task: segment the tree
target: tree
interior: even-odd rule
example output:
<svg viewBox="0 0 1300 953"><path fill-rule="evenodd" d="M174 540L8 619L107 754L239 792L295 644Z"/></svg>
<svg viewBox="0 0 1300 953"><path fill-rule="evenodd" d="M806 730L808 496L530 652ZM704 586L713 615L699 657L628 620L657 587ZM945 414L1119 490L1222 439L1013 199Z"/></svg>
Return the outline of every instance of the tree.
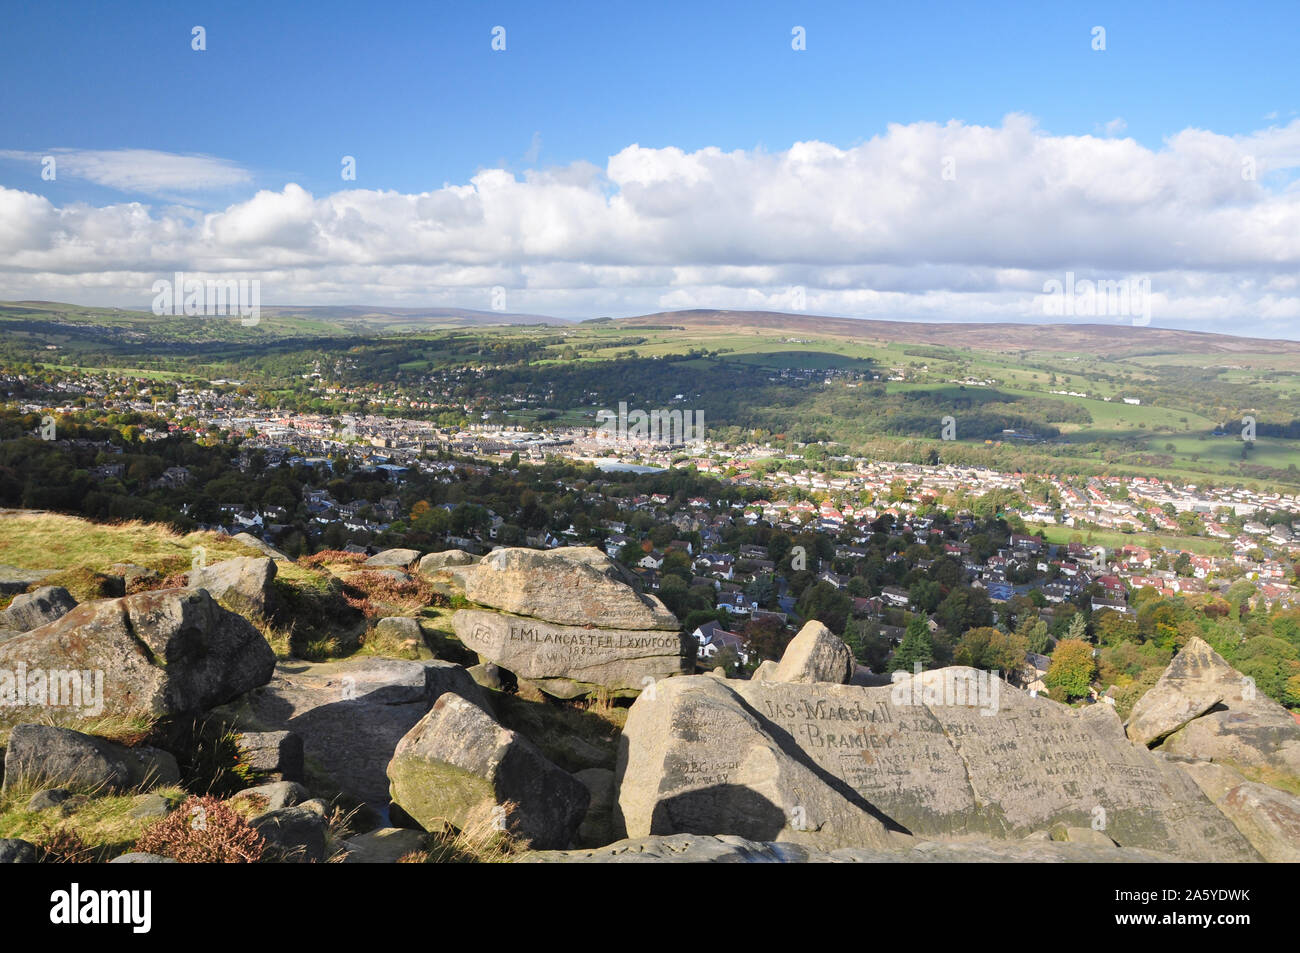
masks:
<svg viewBox="0 0 1300 953"><path fill-rule="evenodd" d="M1065 639L1058 644L1053 654L1051 664L1044 680L1051 694L1062 701L1086 696L1096 675L1096 666L1092 646L1082 640Z"/></svg>
<svg viewBox="0 0 1300 953"><path fill-rule="evenodd" d="M1016 634L1025 640L1027 651L1039 654L1046 653L1050 640L1047 623L1036 616L1026 615L1017 627Z"/></svg>
<svg viewBox="0 0 1300 953"><path fill-rule="evenodd" d="M1007 673L1018 672L1024 665L1028 642L1022 635L1005 633L993 627L976 627L965 632L959 640L954 650L954 664Z"/></svg>
<svg viewBox="0 0 1300 953"><path fill-rule="evenodd" d="M797 604L799 613L805 620L817 619L833 632L842 633L847 622L852 605L849 595L825 581L819 581L804 591Z"/></svg>
<svg viewBox="0 0 1300 953"><path fill-rule="evenodd" d="M934 646L925 618L917 615L908 624L903 638L899 646L895 651L890 666L890 671L914 672L916 663L920 663L922 671L934 661Z"/></svg>

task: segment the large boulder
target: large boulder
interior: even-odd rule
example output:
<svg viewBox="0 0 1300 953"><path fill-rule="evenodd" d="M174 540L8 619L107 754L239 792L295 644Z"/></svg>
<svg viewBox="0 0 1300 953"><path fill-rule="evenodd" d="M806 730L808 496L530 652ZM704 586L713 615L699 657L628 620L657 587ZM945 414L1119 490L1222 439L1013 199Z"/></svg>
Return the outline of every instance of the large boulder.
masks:
<svg viewBox="0 0 1300 953"><path fill-rule="evenodd" d="M206 591L171 589L81 604L56 621L0 642L0 712L12 722L39 711L43 719L53 710L82 708L87 713L161 716L204 712L270 680L276 659L266 640L245 618L220 606ZM26 672L26 693L15 674ZM45 686L38 698L31 683Z"/></svg>
<svg viewBox="0 0 1300 953"><path fill-rule="evenodd" d="M205 589L215 598L236 612L256 617L265 616L273 603L273 583L277 570L274 560L268 557L236 557L193 570L188 575L187 584L190 589Z"/></svg>
<svg viewBox="0 0 1300 953"><path fill-rule="evenodd" d="M60 787L99 793L116 792L145 787L173 785L179 782L179 770L175 758L167 752L144 746L131 748L94 736L68 729L49 725L22 724L12 730L4 758L4 789L22 786Z"/></svg>
<svg viewBox="0 0 1300 953"><path fill-rule="evenodd" d="M337 790L382 809L388 802L387 766L400 740L428 711L435 700L447 690L481 699L482 691L462 667L443 661L415 661L363 657L325 663L280 662L268 684L249 693L221 712L243 731L291 731L302 740L306 776L318 786Z"/></svg>
<svg viewBox="0 0 1300 953"><path fill-rule="evenodd" d="M734 834L756 840L800 840L824 846L888 846L885 832L902 832L925 838L985 837L1018 839L1060 825L1101 830L1112 842L1198 860L1257 860L1259 855L1184 773L1162 757L1129 742L1112 707L1099 705L1079 711L1010 687L995 676L972 669L950 668L909 676L888 687L736 681L697 676L665 680L639 698L629 711L618 761L619 799L615 833L635 837L675 833Z"/></svg>
<svg viewBox="0 0 1300 953"><path fill-rule="evenodd" d="M851 650L823 624L814 619L805 624L787 647L776 670L770 677L770 681L800 683L819 682L848 683L852 677L856 663Z"/></svg>
<svg viewBox="0 0 1300 953"><path fill-rule="evenodd" d="M382 551L370 557L363 563L367 569L391 569L404 570L420 557L420 551L413 549L395 548Z"/></svg>
<svg viewBox="0 0 1300 953"><path fill-rule="evenodd" d="M0 627L18 632L25 632L57 620L77 606L77 602L67 590L61 587L47 586L15 597L7 609L0 613Z"/></svg>
<svg viewBox="0 0 1300 953"><path fill-rule="evenodd" d="M423 575L431 575L435 573L443 572L456 567L469 566L478 563L480 557L459 549L427 554L419 560L417 571Z"/></svg>
<svg viewBox="0 0 1300 953"><path fill-rule="evenodd" d="M608 628L634 630L657 629L673 631L679 628L678 621L657 598L640 593L625 582L593 566L594 557L566 555L564 549L545 551L517 548L502 548L489 553L477 565L460 570L457 575L463 584L467 600L483 606L562 625L597 625Z"/></svg>
<svg viewBox="0 0 1300 953"><path fill-rule="evenodd" d="M1300 727L1286 710L1263 693L1200 638L1192 638L1176 656L1153 687L1135 704L1125 729L1133 741L1150 746L1159 744L1165 752L1184 758L1227 763L1240 768L1255 769L1271 775L1300 780Z"/></svg>
<svg viewBox="0 0 1300 953"><path fill-rule="evenodd" d="M553 624L526 617L466 608L453 614L453 629L463 644L484 659L528 681L549 694L564 698L578 697L600 687L615 695L634 695L656 680L690 672L692 647L690 637L675 631L649 629L633 630Z"/></svg>
<svg viewBox="0 0 1300 953"><path fill-rule="evenodd" d="M590 798L586 786L548 760L528 739L500 725L480 706L452 692L441 695L427 715L400 741L388 768L393 802L427 830L436 830L444 821L460 829L474 823L491 823L494 816L502 829L513 832L540 848L566 848L583 820Z"/></svg>

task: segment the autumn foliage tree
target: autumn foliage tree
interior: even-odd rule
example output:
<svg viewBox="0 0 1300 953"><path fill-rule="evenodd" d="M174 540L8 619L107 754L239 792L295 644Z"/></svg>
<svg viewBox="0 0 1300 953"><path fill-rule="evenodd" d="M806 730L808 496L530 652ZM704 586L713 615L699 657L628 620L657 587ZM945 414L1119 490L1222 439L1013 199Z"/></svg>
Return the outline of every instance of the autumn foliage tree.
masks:
<svg viewBox="0 0 1300 953"><path fill-rule="evenodd" d="M1093 648L1089 643L1074 639L1063 639L1057 646L1052 656L1052 661L1044 681L1053 697L1063 701L1086 696L1096 675L1097 668L1093 655Z"/></svg>

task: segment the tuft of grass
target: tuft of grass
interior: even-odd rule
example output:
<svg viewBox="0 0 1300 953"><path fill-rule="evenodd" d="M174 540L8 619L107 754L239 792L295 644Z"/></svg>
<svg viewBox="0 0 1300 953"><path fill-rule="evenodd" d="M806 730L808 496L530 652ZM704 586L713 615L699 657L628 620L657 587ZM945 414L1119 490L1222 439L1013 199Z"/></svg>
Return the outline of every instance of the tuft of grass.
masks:
<svg viewBox="0 0 1300 953"><path fill-rule="evenodd" d="M136 804L136 795L131 793L105 795L79 794L57 806L40 811L28 811L26 805L37 787L23 785L20 790L11 785L0 798L0 838L20 838L38 845L46 845L57 839L66 846L74 843L68 835L74 835L93 855L85 858L103 861L128 851L150 823L150 819L130 817L130 813ZM157 793L177 803L186 797L186 792L178 787L154 788L150 793Z"/></svg>
<svg viewBox="0 0 1300 953"><path fill-rule="evenodd" d="M499 818L503 815L496 804L486 801L471 815L462 828L431 834L428 850L410 854L400 862L443 863L505 863L529 849L529 842L514 831L501 829ZM512 801L499 806L507 817L512 816L518 807Z"/></svg>

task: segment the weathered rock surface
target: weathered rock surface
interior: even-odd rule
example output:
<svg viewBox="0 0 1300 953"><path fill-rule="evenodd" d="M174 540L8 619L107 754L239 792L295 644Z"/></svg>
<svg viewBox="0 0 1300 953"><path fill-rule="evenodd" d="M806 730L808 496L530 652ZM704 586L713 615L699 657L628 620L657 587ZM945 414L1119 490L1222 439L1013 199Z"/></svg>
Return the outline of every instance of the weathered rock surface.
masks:
<svg viewBox="0 0 1300 953"><path fill-rule="evenodd" d="M1255 782L1245 782L1235 787L1217 802L1219 809L1228 817L1265 859L1271 862L1300 863L1300 796Z"/></svg>
<svg viewBox="0 0 1300 953"><path fill-rule="evenodd" d="M248 799L263 811L271 811L298 805L309 799L309 793L305 787L298 783L290 781L281 781L250 787L233 795L231 800Z"/></svg>
<svg viewBox="0 0 1300 953"><path fill-rule="evenodd" d="M1177 858L1150 850L1052 841L999 841L980 839L947 842L917 841L911 846L892 849L847 847L830 850L786 842L757 842L733 835L704 835L678 834L619 840L602 848L531 852L518 859L525 863L974 863L1005 862L1090 863L1134 863L1177 862Z"/></svg>
<svg viewBox="0 0 1300 953"><path fill-rule="evenodd" d="M46 725L25 724L16 726L11 733L4 760L4 789L24 784L54 785L95 792L116 792L144 786L160 786L176 784L180 776L176 759L167 752L148 747L129 748L105 739L64 728Z"/></svg>
<svg viewBox="0 0 1300 953"><path fill-rule="evenodd" d="M179 863L175 859L155 854L144 852L130 852L121 855L109 861L109 863L122 864L138 863L143 864L164 864Z"/></svg>
<svg viewBox="0 0 1300 953"><path fill-rule="evenodd" d="M890 847L887 831L944 839L972 836L1018 839L1058 824L1090 830L1099 818L1107 837L1125 847L1141 847L1199 860L1258 860L1259 856L1186 774L1163 758L1129 742L1112 708L1101 705L1079 711L1023 692L975 670L956 668L923 673L890 687L731 681L694 677L660 681L654 694L643 694L629 711L618 767L620 789L615 832L635 837L671 833L735 834L755 840L799 840L820 846Z"/></svg>
<svg viewBox="0 0 1300 953"><path fill-rule="evenodd" d="M0 705L0 713L15 721L28 711L46 718L56 706L16 697L14 683L7 684L3 673L16 671L21 664L27 671L60 672L67 676L60 684L64 710L92 709L97 694L104 713L163 715L202 712L267 682L274 668L274 653L259 632L243 617L222 607L207 592L173 589L81 604L56 621L0 642ZM80 698L65 700L75 672Z"/></svg>
<svg viewBox="0 0 1300 953"><path fill-rule="evenodd" d="M400 742L388 768L393 801L427 830L437 830L443 820L461 829L472 822L488 822L499 811L499 824L541 848L567 847L582 820L591 799L584 784L546 759L528 739L500 725L482 707L453 693L445 693L434 704L432 709Z"/></svg>
<svg viewBox="0 0 1300 953"><path fill-rule="evenodd" d="M288 555L279 550L255 536L246 532L241 532L232 537L232 540L259 551L277 562L285 562L292 561Z"/></svg>
<svg viewBox="0 0 1300 953"><path fill-rule="evenodd" d="M1238 767L1262 769L1300 780L1300 726L1283 707L1266 696L1200 638L1193 638L1175 657L1155 685L1135 704L1126 727L1130 739L1148 745L1160 743L1162 750L1184 758L1227 763Z"/></svg>
<svg viewBox="0 0 1300 953"><path fill-rule="evenodd" d="M750 676L750 680L755 682L768 681L772 680L780 666L780 662L769 659L765 659L758 665Z"/></svg>
<svg viewBox="0 0 1300 953"><path fill-rule="evenodd" d="M403 857L424 847L426 836L423 832L400 828L383 828L347 839L341 845L345 852L344 863L396 863Z"/></svg>
<svg viewBox="0 0 1300 953"><path fill-rule="evenodd" d="M73 794L65 788L47 788L34 793L27 803L27 811L40 811L57 807L72 798Z"/></svg>
<svg viewBox="0 0 1300 953"><path fill-rule="evenodd" d="M54 574L57 570L29 570L0 563L0 594L17 594L25 592L33 585Z"/></svg>
<svg viewBox="0 0 1300 953"><path fill-rule="evenodd" d="M603 768L588 768L575 773L574 777L586 787L590 796L590 803L575 837L575 843L580 847L595 847L607 844L613 839L613 809L616 792L615 776L613 771Z"/></svg>
<svg viewBox="0 0 1300 953"><path fill-rule="evenodd" d="M441 552L430 553L420 558L417 568L418 574L429 575L448 570L454 567L469 566L479 563L480 557L459 549L455 549Z"/></svg>
<svg viewBox="0 0 1300 953"><path fill-rule="evenodd" d="M323 862L327 855L327 820L323 813L304 805L299 805L266 812L252 819L249 824L267 841L267 852L270 859L282 862Z"/></svg>
<svg viewBox="0 0 1300 953"><path fill-rule="evenodd" d="M40 855L36 846L25 840L14 838L2 838L0 842L0 864L17 863L38 863Z"/></svg>
<svg viewBox="0 0 1300 953"><path fill-rule="evenodd" d="M193 570L188 574L187 585L191 590L205 589L216 599L234 611L256 617L265 615L272 606L274 589L272 584L278 570L274 561L268 557L236 557Z"/></svg>
<svg viewBox="0 0 1300 953"><path fill-rule="evenodd" d="M635 694L657 679L683 674L690 670L691 638L673 630L630 630L554 624L520 616L465 608L453 614L453 627L461 642L480 656L557 697L572 698L602 687L614 694Z"/></svg>
<svg viewBox="0 0 1300 953"><path fill-rule="evenodd" d="M237 744L242 762L259 777L272 781L301 781L304 773L304 748L302 738L290 730L259 732L244 732L239 735Z"/></svg>
<svg viewBox="0 0 1300 953"><path fill-rule="evenodd" d="M387 766L400 740L425 714L441 693L452 690L467 697L482 698L482 691L459 665L440 661L409 661L374 657L322 663L280 662L270 683L245 695L238 703L223 710L240 729L254 731L291 730L303 740L306 776L380 808L388 802Z"/></svg>
<svg viewBox="0 0 1300 953"><path fill-rule="evenodd" d="M489 553L477 565L459 570L457 576L463 583L467 599L480 605L561 625L595 625L617 629L649 629L678 630L678 621L657 598L640 593L616 576L614 567L603 570L592 567L596 557L588 554L566 555L565 549L544 551L516 548L502 548ZM611 561L603 554L598 554L608 565Z"/></svg>
<svg viewBox="0 0 1300 953"><path fill-rule="evenodd" d="M18 632L25 632L57 620L77 606L77 602L65 588L48 586L15 597L7 609L0 613L0 628L12 629Z"/></svg>
<svg viewBox="0 0 1300 953"><path fill-rule="evenodd" d="M423 633L417 619L411 617L393 616L380 619L376 623L375 628L376 634L406 642L413 641L419 644L423 644Z"/></svg>
<svg viewBox="0 0 1300 953"><path fill-rule="evenodd" d="M420 551L413 549L395 548L382 551L364 561L364 566L369 569L395 569L404 570L420 557Z"/></svg>
<svg viewBox="0 0 1300 953"><path fill-rule="evenodd" d="M843 684L850 682L856 664L852 652L846 644L821 623L810 619L786 647L776 671L770 677L770 681L789 683L829 682Z"/></svg>
<svg viewBox="0 0 1300 953"><path fill-rule="evenodd" d="M154 820L166 817L178 806L178 802L161 794L153 793L147 793L137 797L129 811L129 816L133 818Z"/></svg>

